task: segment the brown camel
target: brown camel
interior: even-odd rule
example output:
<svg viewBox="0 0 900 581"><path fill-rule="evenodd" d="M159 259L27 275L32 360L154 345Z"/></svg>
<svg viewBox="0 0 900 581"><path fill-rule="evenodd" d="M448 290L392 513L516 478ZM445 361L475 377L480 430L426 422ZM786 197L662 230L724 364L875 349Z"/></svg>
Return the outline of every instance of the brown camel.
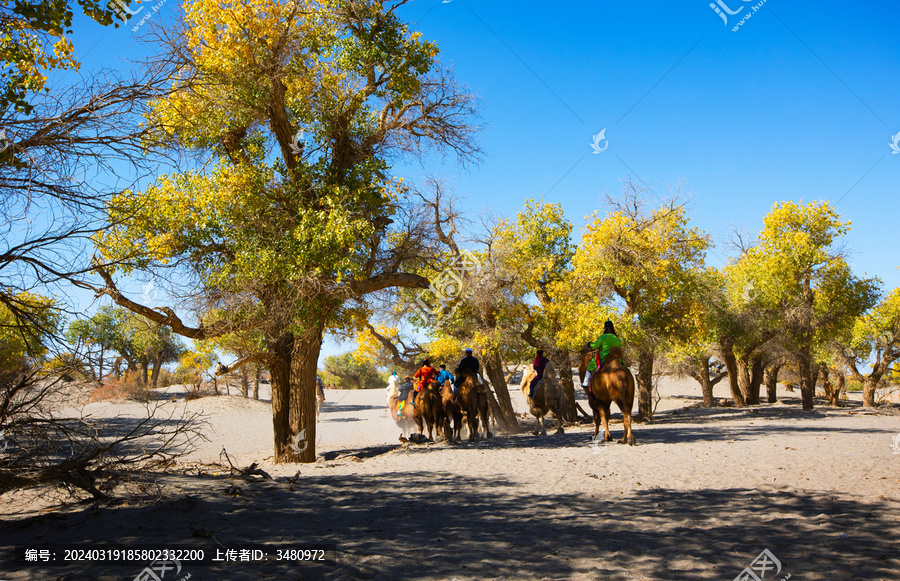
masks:
<svg viewBox="0 0 900 581"><path fill-rule="evenodd" d="M461 410L465 414L469 432L468 439L471 443L477 440L478 435L479 415L486 433L486 439L494 436L489 430L489 407L487 393L487 387L477 382L477 377L469 371L464 371L457 368L455 374L462 378L458 390L458 399Z"/></svg>
<svg viewBox="0 0 900 581"><path fill-rule="evenodd" d="M533 432L534 435L547 435L544 418L547 414L552 412L557 422L556 434L564 434L562 423L560 418L565 405L565 398L563 389L559 381L558 375L552 363L548 362L545 367L543 376L535 388L534 398L528 397L530 390L531 381L536 377L537 373L533 366L529 366L524 373L520 387L527 400L529 407L530 413L536 417L538 422L538 429Z"/></svg>
<svg viewBox="0 0 900 581"><path fill-rule="evenodd" d="M415 399L415 412L414 419L419 431L419 434L423 434L423 421L427 427L429 440L433 440L433 428L440 434L441 429L444 425L444 406L439 389L441 385L436 381L431 381L423 390L419 392Z"/></svg>
<svg viewBox="0 0 900 581"><path fill-rule="evenodd" d="M405 402L400 415L398 416L397 411L400 401L399 391L389 394L388 399L388 409L392 418L401 430L401 441L405 440L410 434L415 424L414 418L415 414L413 403L412 389L409 389L406 395Z"/></svg>
<svg viewBox="0 0 900 581"><path fill-rule="evenodd" d="M604 441L613 441L608 425L611 403L614 401L622 412L625 432L619 443L635 444L631 426L631 411L633 406L635 390L635 381L631 372L622 362L622 348L613 346L610 349L603 367L592 375L586 391L590 405L593 410L595 427L594 440L598 434L600 422L602 421L605 433ZM589 362L593 355L592 351L586 351L582 357L579 373L582 383Z"/></svg>
<svg viewBox="0 0 900 581"><path fill-rule="evenodd" d="M441 388L441 395L445 413L444 424L444 431L446 440L459 442L461 439L462 417L463 415L459 405L454 399L454 395L452 391L452 384L450 380L446 380Z"/></svg>

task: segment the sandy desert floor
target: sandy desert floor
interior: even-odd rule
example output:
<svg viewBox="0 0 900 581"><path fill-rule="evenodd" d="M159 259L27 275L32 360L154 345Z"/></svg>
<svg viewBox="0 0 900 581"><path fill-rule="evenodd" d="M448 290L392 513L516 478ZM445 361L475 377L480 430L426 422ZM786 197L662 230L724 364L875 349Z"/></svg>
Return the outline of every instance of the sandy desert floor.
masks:
<svg viewBox="0 0 900 581"><path fill-rule="evenodd" d="M798 393L778 392L782 402L746 408L701 408L699 386L691 381L663 380L660 389L662 397L654 422L634 425L638 446L591 445L591 426L568 426L564 435L501 434L486 442L400 446L397 428L384 407L384 390L327 391L316 438L319 461L311 465L273 465L269 402L223 396L161 404L166 413L202 411L207 417L207 441L185 459L187 467L122 483L111 502L88 502L49 509L26 493L0 496L0 578L13 580L52 579L105 581L140 578L145 565L69 564L65 566L13 563L13 547L143 545L208 551L263 547L270 555L268 561L205 565L183 561L180 568L156 575L163 579L219 580L380 579L610 579L614 580L737 579L766 548L778 563L753 573L764 580L900 580L900 453L893 453L892 440L900 431L900 414L863 412L854 395L844 408L828 408L818 399L815 412L799 411ZM274 561L277 549L303 548L311 543L337 545L334 565ZM95 403L84 409L95 416L116 418L125 425L146 412L140 404ZM223 447L240 468L257 461L275 480L250 481L232 476L220 457ZM516 411L525 412L524 397L514 389ZM621 437L621 415L614 414L613 437ZM725 397L728 386L719 384L715 395Z"/></svg>

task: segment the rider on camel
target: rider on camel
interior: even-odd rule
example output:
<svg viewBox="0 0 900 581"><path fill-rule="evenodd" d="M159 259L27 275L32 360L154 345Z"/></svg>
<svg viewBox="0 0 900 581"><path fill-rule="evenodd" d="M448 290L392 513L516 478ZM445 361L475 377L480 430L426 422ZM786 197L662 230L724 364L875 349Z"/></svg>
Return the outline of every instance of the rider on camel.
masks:
<svg viewBox="0 0 900 581"><path fill-rule="evenodd" d="M539 383L543 376L544 370L549 361L545 356L544 358L543 350L537 350L536 357L533 363L533 367L537 375L532 380L530 384L530 389L529 398L533 398L537 384Z"/></svg>
<svg viewBox="0 0 900 581"><path fill-rule="evenodd" d="M416 395L424 389L426 385L437 378L438 374L437 370L430 366L429 358L422 361L422 367L414 374L414 378L418 380L413 397L414 402Z"/></svg>
<svg viewBox="0 0 900 581"><path fill-rule="evenodd" d="M457 367L457 375L453 385L453 390L454 394L458 391L459 385L462 381L462 372L468 371L478 377L479 369L479 360L472 355L473 351L470 347L465 349L466 356L460 361Z"/></svg>
<svg viewBox="0 0 900 581"><path fill-rule="evenodd" d="M596 341L588 344L589 349L597 349L597 356L589 363L586 375L582 383L582 387L588 387L592 373L602 368L611 347L622 347L622 342L616 332L612 321L607 320L604 325L603 334L600 335Z"/></svg>
<svg viewBox="0 0 900 581"><path fill-rule="evenodd" d="M442 388L447 380L454 381L454 377L450 372L446 370L446 365L441 363L440 368L440 372L438 373L437 380Z"/></svg>
<svg viewBox="0 0 900 581"><path fill-rule="evenodd" d="M403 384L400 385L398 389L399 393L399 400L397 412L398 417L402 416L402 411L409 393L413 388L412 378L407 375Z"/></svg>

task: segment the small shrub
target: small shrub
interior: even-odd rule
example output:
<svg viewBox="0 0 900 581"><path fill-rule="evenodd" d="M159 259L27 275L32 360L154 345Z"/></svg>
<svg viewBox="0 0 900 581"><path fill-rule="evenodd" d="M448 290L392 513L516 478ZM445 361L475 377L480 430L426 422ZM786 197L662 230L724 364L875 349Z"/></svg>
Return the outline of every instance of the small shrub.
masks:
<svg viewBox="0 0 900 581"><path fill-rule="evenodd" d="M185 401L188 401L212 395L218 395L212 382L195 382L186 384L187 390L184 397Z"/></svg>
<svg viewBox="0 0 900 581"><path fill-rule="evenodd" d="M157 380L157 385L160 387L167 387L171 385L179 384L173 372L165 368L161 368Z"/></svg>
<svg viewBox="0 0 900 581"><path fill-rule="evenodd" d="M104 385L94 390L89 397L89 402L104 401L118 401L127 400L143 402L149 401L151 392L146 383L141 383L141 373L136 372L127 372L119 378L113 379Z"/></svg>

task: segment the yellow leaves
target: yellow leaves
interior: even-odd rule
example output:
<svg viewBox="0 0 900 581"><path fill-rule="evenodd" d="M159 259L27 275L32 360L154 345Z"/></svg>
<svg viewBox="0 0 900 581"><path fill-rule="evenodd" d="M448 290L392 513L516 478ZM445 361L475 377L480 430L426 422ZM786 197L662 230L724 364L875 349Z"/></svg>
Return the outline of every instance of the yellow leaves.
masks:
<svg viewBox="0 0 900 581"><path fill-rule="evenodd" d="M471 345L465 345L458 339L447 336L439 336L427 344L428 354L436 361L449 361L453 362L462 358L464 349ZM448 368L452 371L452 366L448 364Z"/></svg>
<svg viewBox="0 0 900 581"><path fill-rule="evenodd" d="M354 353L354 358L361 363L370 363L375 364L379 361L386 359L383 355L385 348L383 345L367 327L363 327L356 335L357 349ZM396 339L398 335L396 327L389 327L382 325L376 325L375 328L379 334L390 339Z"/></svg>

